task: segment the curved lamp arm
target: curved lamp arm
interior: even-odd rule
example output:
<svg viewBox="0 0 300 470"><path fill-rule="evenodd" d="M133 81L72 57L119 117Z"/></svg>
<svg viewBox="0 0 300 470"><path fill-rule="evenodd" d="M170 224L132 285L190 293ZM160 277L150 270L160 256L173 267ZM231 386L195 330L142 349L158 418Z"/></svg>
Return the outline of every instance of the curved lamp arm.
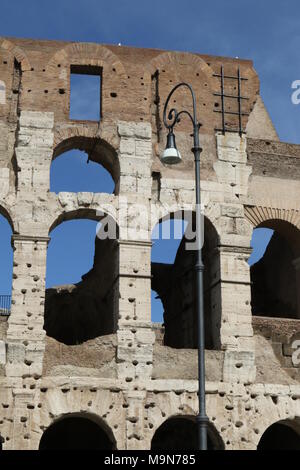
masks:
<svg viewBox="0 0 300 470"><path fill-rule="evenodd" d="M171 133L176 123L180 122L180 115L184 114L188 115L192 122L194 128L200 127L200 123L197 123L196 110L196 101L194 92L191 86L187 83L181 82L174 87L169 94L165 103L163 114L163 120L165 126ZM167 116L167 108L170 100L172 96L177 89L182 86L187 87L192 95L193 107L193 117L188 111L184 110L179 112L174 108L171 109Z"/></svg>

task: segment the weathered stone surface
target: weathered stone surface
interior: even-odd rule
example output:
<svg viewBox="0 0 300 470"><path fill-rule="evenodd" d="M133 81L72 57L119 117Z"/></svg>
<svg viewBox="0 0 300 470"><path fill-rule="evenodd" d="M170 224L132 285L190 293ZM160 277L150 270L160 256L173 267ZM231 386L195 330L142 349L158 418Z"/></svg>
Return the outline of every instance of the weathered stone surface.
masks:
<svg viewBox="0 0 300 470"><path fill-rule="evenodd" d="M266 429L275 422L289 420L295 428L300 416L300 369L295 356L295 341L300 340L299 297L300 159L300 146L280 142L259 95L259 82L251 61L224 58L225 73L235 74L238 65L244 78L243 92L249 99L242 103L244 134L238 134L238 115L226 116L226 125L232 132L220 133L221 115L212 111L219 106L220 82L213 74L219 74L222 59L186 53L89 44L3 39L0 44L0 211L13 227L14 258L11 313L9 319L0 315L0 434L4 449L38 449L44 430L66 415L90 418L106 431L112 447L120 449L149 449L154 435L163 423L176 416L195 417L198 412L197 325L194 278L195 248L188 249L182 240L174 264L151 263L151 233L156 224L170 214L195 211L195 186L190 121L183 118L176 131L176 141L183 160L178 166L163 165L158 158L165 146L166 132L162 124L163 103L174 79L192 84L204 119L200 131L201 155L201 195L205 237L203 250L205 303L207 411L213 448L255 449ZM49 232L61 222L79 217L96 219L106 215L118 222L118 241L95 239L94 265L78 284L44 289ZM101 164L110 172L115 184L114 194L83 192L50 193L49 176L52 159L71 149L85 150L91 160ZM101 71L101 122L69 120L70 65ZM250 270L247 263L253 227L269 225L274 222L291 246L290 252L273 243L260 265L252 268L252 296ZM164 310L164 325L151 323L151 287L161 298ZM186 107L186 96L179 91L175 102L179 109ZM256 289L266 275L271 283L259 293ZM292 313L294 318L272 318ZM276 284L280 271L285 280ZM273 259L280 260L276 271Z"/></svg>

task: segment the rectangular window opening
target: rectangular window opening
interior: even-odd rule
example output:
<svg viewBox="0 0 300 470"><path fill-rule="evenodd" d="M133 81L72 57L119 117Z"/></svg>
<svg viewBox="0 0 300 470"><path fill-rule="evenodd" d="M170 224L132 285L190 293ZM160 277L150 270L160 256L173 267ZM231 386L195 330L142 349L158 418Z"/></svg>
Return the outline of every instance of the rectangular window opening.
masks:
<svg viewBox="0 0 300 470"><path fill-rule="evenodd" d="M101 98L102 76L102 68L98 66L82 65L71 65L70 74L70 112L69 117L73 120L83 120L100 121L102 114Z"/></svg>

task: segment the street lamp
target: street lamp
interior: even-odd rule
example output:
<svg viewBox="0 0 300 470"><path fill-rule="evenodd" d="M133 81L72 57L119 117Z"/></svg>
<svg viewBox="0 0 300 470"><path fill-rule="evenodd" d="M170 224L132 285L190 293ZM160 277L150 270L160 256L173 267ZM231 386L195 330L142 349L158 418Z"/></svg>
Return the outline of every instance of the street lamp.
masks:
<svg viewBox="0 0 300 470"><path fill-rule="evenodd" d="M199 143L199 132L200 124L197 120L196 111L196 101L193 89L188 83L183 82L176 85L171 91L168 96L164 107L163 118L164 124L168 131L166 147L161 157L161 162L167 164L176 164L181 162L181 156L176 146L175 137L173 130L176 123L180 122L180 117L183 113L191 119L193 126L193 134L194 144L192 150L194 154L195 166L196 205L196 241L197 247L196 249L197 255L195 267L196 275L196 300L197 318L198 340L198 389L199 411L196 418L198 430L199 450L207 450L207 438L208 418L206 414L205 393L205 345L204 322L203 278L204 267L202 259L202 239L201 241L202 228L200 186L200 154L202 150ZM187 87L192 95L193 107L193 116L186 109L179 112L172 107L167 116L167 110L168 104L172 95L180 87Z"/></svg>

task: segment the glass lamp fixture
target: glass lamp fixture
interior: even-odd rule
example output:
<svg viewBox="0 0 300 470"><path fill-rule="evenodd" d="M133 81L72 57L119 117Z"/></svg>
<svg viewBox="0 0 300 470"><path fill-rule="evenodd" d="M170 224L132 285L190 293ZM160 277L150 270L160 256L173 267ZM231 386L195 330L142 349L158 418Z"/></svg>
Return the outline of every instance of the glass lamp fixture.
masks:
<svg viewBox="0 0 300 470"><path fill-rule="evenodd" d="M176 147L175 136L172 130L170 129L168 134L167 136L167 140L166 147L162 154L160 159L162 163L171 165L180 163L182 160L180 153Z"/></svg>

